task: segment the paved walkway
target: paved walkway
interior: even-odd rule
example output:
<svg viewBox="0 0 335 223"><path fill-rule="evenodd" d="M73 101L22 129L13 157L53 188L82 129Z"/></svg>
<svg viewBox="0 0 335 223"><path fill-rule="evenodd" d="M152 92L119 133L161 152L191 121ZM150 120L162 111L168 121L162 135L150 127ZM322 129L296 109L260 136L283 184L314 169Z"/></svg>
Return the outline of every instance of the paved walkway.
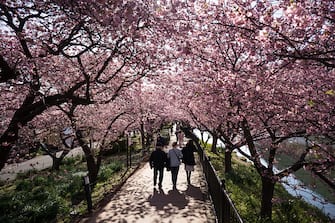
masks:
<svg viewBox="0 0 335 223"><path fill-rule="evenodd" d="M113 196L109 203L101 209L93 213L88 217L79 221L82 223L105 223L109 222L128 223L212 223L216 222L213 212L213 208L208 196L206 183L203 175L201 166L197 160L197 164L191 178L191 185L187 185L186 176L183 163L180 167L177 184L177 190L172 189L171 173L164 170L164 176L162 189L153 186L153 172L150 168L149 163L147 163L130 177L120 190Z"/></svg>
<svg viewBox="0 0 335 223"><path fill-rule="evenodd" d="M10 164L6 165L0 172L0 180L3 181L11 181L15 179L18 173L22 173L26 172L30 170L41 170L49 168L52 166L52 158L48 155L41 155L20 163ZM67 158L71 157L75 157L79 155L83 155L83 150L79 147L77 147L70 151L66 156ZM60 155L60 152L57 152L58 156Z"/></svg>

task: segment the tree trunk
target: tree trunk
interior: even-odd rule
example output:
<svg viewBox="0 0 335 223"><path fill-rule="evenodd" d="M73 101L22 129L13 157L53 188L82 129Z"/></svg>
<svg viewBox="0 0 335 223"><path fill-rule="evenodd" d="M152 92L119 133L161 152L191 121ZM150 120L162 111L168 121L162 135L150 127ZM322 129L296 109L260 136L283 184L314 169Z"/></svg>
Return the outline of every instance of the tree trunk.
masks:
<svg viewBox="0 0 335 223"><path fill-rule="evenodd" d="M9 144L5 145L1 145L0 148L0 171L2 170L6 163L9 156L9 154L11 150L12 146L13 148L12 144L11 144L7 141L4 142ZM0 142L1 144L1 140Z"/></svg>
<svg viewBox="0 0 335 223"><path fill-rule="evenodd" d="M30 121L37 116L42 113L49 108L55 105L59 105L67 101L69 96L69 98L73 96L66 94L62 95L58 94L46 97L36 102L32 102L35 100L33 93L27 96L25 100L22 104L20 108L16 111L10 123L8 128L0 138L0 171L4 167L9 155L11 150L14 146L17 141L18 137L19 130L19 126L24 126ZM89 100L73 97L72 100L76 100L80 104L89 104ZM80 88L83 84L79 83L74 86L69 92L73 92L75 90Z"/></svg>
<svg viewBox="0 0 335 223"><path fill-rule="evenodd" d="M87 165L88 170L89 174L89 178L92 185L95 185L96 183L97 178L99 170L98 171L98 166L96 165L95 160L92 154L87 155L85 152L85 154Z"/></svg>
<svg viewBox="0 0 335 223"><path fill-rule="evenodd" d="M141 138L142 150L144 156L145 150L145 139L144 124L142 123L141 122L140 127Z"/></svg>
<svg viewBox="0 0 335 223"><path fill-rule="evenodd" d="M145 143L145 149L148 154L149 152L149 150L151 143L153 140L152 141L153 136L151 134L147 133Z"/></svg>
<svg viewBox="0 0 335 223"><path fill-rule="evenodd" d="M270 221L272 217L272 200L274 192L275 182L268 176L264 176L266 177L262 177L262 191L261 210L261 218L264 219L268 220Z"/></svg>
<svg viewBox="0 0 335 223"><path fill-rule="evenodd" d="M211 152L216 153L217 153L217 144L218 138L216 134L212 134L213 140L213 142L211 148Z"/></svg>
<svg viewBox="0 0 335 223"><path fill-rule="evenodd" d="M17 125L10 125L10 126L5 133L1 136L0 141L0 170L2 170L6 163L9 156L11 150L14 146L18 138L18 129Z"/></svg>
<svg viewBox="0 0 335 223"><path fill-rule="evenodd" d="M52 170L54 170L58 171L60 168L60 164L61 166L62 161L66 155L67 153L68 155L69 151L62 151L62 155L61 153L60 157L57 157L57 151L59 150L58 147L52 146L53 145L48 145L42 142L40 142L40 145L43 151L47 153L52 159ZM53 147L55 148L50 148Z"/></svg>
<svg viewBox="0 0 335 223"><path fill-rule="evenodd" d="M93 185L95 185L97 179L99 168L98 170L98 166L95 161L94 154L92 150L85 141L80 130L79 130L75 132L77 133L76 134L79 144L82 148L85 154L86 161L87 165L88 172L90 183Z"/></svg>
<svg viewBox="0 0 335 223"><path fill-rule="evenodd" d="M60 169L60 167L62 160L61 158L53 158L53 162L52 169L53 170L59 171Z"/></svg>
<svg viewBox="0 0 335 223"><path fill-rule="evenodd" d="M232 171L232 161L231 163L232 155L232 149L228 147L226 147L225 152L225 173L228 173Z"/></svg>
<svg viewBox="0 0 335 223"><path fill-rule="evenodd" d="M60 164L61 165L63 160L65 157L69 152L68 150L64 150L59 158L58 159L55 152L55 157L51 157L53 158L53 164L52 168L53 170L57 170L57 172L60 168Z"/></svg>

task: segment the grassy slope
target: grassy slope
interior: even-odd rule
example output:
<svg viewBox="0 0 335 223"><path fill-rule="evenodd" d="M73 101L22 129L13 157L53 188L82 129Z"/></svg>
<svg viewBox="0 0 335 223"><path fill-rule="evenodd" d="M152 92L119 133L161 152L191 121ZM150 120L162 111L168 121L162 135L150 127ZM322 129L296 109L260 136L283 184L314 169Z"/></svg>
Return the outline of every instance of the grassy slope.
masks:
<svg viewBox="0 0 335 223"><path fill-rule="evenodd" d="M226 187L241 216L245 222L255 223L258 222L262 222L259 218L261 195L261 183L259 175L250 163L245 162L234 156L233 161L233 173L226 175L224 173L224 158L222 154L219 155L208 152L207 153L209 157L210 155L213 166L215 167L220 178L224 178L226 182ZM294 197L287 193L285 189L279 184L277 183L273 200L273 206L272 223L291 223L330 222L330 220L318 209L309 205L301 200Z"/></svg>
<svg viewBox="0 0 335 223"><path fill-rule="evenodd" d="M50 170L36 171L31 171L20 176L15 181L4 184L0 187L0 223L25 222L71 222L71 215L76 215L86 213L87 206L83 189L83 184L82 175L86 174L86 162L79 158L71 158L65 160L59 172L51 172ZM125 164L120 161L126 158L119 154L105 159L99 173L98 181L92 193L92 198L93 206L97 205L109 193L131 173L130 169L126 172Z"/></svg>

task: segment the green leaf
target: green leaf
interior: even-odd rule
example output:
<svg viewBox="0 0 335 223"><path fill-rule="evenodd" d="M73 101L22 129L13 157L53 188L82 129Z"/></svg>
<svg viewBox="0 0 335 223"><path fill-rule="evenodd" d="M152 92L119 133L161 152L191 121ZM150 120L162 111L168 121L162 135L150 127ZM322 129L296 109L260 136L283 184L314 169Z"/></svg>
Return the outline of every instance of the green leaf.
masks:
<svg viewBox="0 0 335 223"><path fill-rule="evenodd" d="M312 107L316 104L315 103L313 100L309 100L308 103L309 106Z"/></svg>
<svg viewBox="0 0 335 223"><path fill-rule="evenodd" d="M335 95L335 91L332 89L329 90L324 93L331 96L334 96Z"/></svg>

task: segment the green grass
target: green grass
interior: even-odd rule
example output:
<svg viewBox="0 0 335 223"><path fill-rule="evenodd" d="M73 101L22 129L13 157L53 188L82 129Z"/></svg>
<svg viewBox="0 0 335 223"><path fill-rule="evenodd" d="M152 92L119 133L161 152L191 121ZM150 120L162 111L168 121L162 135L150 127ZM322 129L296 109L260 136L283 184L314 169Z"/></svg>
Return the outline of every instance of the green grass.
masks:
<svg viewBox="0 0 335 223"><path fill-rule="evenodd" d="M229 174L224 174L224 158L223 154L214 154L210 152L210 144L205 151L210 158L212 164L216 170L220 179L225 179L226 184L226 188L244 222L249 223L259 223L263 222L259 216L261 205L261 181L260 177L253 166L249 163L245 162L233 155L233 172ZM288 193L281 184L277 183L275 189L273 200L273 204L272 221L266 221L264 222L281 223L309 223L311 222L326 223L331 222L320 210L308 204L300 199L294 197L289 194Z"/></svg>
<svg viewBox="0 0 335 223"><path fill-rule="evenodd" d="M29 222L34 222L38 223L49 222L71 222L71 212L79 214L86 211L86 205L85 196L83 188L83 184L82 175L86 173L86 163L79 158L71 158L65 160L59 172L50 172L50 170L36 171L31 171L24 174L20 174L16 180L10 183L4 184L0 188L0 223ZM126 170L122 161L110 159L110 161L103 164L99 173L98 182L92 193L93 205L97 204L109 190L121 180L120 175ZM110 187L106 187L106 184L110 184Z"/></svg>

